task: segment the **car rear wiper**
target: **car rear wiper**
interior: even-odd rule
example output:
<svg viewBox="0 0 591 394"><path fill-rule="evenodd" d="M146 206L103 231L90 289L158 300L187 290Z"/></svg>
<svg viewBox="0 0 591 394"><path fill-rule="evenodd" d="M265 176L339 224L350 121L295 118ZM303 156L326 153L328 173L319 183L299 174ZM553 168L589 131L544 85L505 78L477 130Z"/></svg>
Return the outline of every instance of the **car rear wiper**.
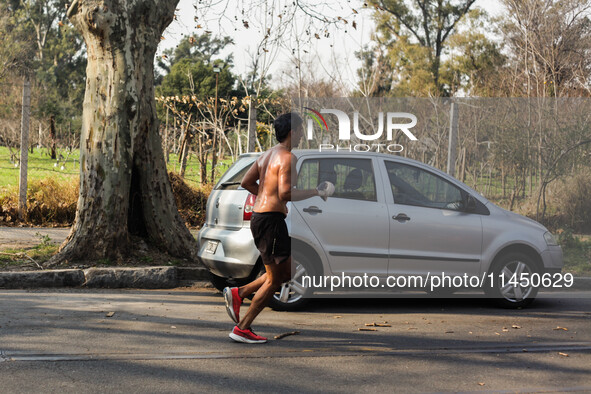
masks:
<svg viewBox="0 0 591 394"><path fill-rule="evenodd" d="M235 182L224 182L220 184L220 186L225 187L237 185L239 185L242 183L238 181L233 181Z"/></svg>

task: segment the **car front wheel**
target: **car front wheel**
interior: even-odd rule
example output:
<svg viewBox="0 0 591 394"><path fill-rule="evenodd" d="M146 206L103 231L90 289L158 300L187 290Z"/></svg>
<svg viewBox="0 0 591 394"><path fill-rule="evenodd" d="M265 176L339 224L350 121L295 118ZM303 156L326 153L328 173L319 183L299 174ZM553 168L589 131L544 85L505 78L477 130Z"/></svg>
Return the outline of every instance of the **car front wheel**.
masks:
<svg viewBox="0 0 591 394"><path fill-rule="evenodd" d="M533 277L540 274L538 269L532 258L526 254L518 252L513 252L501 256L494 264L492 269L493 279L488 285L485 290L486 294L494 299L495 303L500 306L506 308L518 308L525 307L531 304L537 295L539 287L533 285Z"/></svg>

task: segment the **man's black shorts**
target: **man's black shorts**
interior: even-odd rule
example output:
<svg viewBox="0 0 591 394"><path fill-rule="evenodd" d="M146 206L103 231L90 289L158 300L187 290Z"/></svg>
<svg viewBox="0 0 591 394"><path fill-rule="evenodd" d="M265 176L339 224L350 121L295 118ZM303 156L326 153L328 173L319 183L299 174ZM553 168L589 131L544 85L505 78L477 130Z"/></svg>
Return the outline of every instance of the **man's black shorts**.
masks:
<svg viewBox="0 0 591 394"><path fill-rule="evenodd" d="M279 264L287 260L291 254L291 241L285 221L285 214L281 212L265 212L261 213L253 212L250 225L256 247L260 252L262 260L265 265L273 263Z"/></svg>

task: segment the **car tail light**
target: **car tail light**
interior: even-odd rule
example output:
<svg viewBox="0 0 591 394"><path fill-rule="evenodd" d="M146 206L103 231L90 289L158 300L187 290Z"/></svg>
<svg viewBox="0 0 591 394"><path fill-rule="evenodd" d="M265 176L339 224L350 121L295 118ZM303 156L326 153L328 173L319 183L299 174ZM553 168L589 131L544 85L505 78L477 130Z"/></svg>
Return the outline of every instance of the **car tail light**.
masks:
<svg viewBox="0 0 591 394"><path fill-rule="evenodd" d="M252 214L254 207L256 196L253 194L249 193L246 199L244 207L243 216L243 220L251 220Z"/></svg>

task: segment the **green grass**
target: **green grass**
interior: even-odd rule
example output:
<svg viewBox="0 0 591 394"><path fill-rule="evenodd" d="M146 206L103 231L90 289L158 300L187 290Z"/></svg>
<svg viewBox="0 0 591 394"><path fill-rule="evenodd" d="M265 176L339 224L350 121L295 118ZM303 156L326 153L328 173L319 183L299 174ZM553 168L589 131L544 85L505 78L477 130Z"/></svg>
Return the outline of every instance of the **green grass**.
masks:
<svg viewBox="0 0 591 394"><path fill-rule="evenodd" d="M591 277L591 236L587 235L575 235L568 231L565 231L559 234L559 242L563 250L565 264L563 271L572 273L575 276Z"/></svg>
<svg viewBox="0 0 591 394"><path fill-rule="evenodd" d="M55 178L59 180L74 181L79 178L79 150L74 150L68 157L68 152L64 150L58 150L58 157L62 156L61 160L52 160L48 154L48 150L44 148L40 149L35 148L32 154L29 150L28 180L33 180L49 178ZM7 147L0 146L0 194L8 189L18 188L19 182L19 167L15 166L15 162L11 160L11 154ZM192 154L188 156L185 180L192 186L198 186L201 184L200 173L200 166L196 156ZM228 157L218 161L216 168L216 182L220 177L232 164L232 159ZM168 171L180 172L180 165L177 154L169 154ZM211 173L211 161L208 163L207 170L208 178ZM13 153L18 153L18 149L13 149Z"/></svg>
<svg viewBox="0 0 591 394"><path fill-rule="evenodd" d="M20 267L24 265L31 266L38 268L37 264L41 265L48 260L57 252L59 245L49 244L43 244L43 243L32 247L24 248L14 248L2 249L0 252L0 269L7 269L13 267Z"/></svg>
<svg viewBox="0 0 591 394"><path fill-rule="evenodd" d="M74 180L78 179L79 169L79 151L73 151L68 158L68 153L64 150L58 150L58 157L63 156L59 162L51 159L47 153L47 149L34 149L32 155L29 150L28 180L50 178L56 178L60 180ZM20 169L11 159L10 150L6 147L0 147L0 190L11 188L18 187L19 183L19 173ZM14 154L18 152L18 150L13 149Z"/></svg>
<svg viewBox="0 0 591 394"><path fill-rule="evenodd" d="M201 185L200 164L195 155L191 154L187 160L187 165L184 180L191 186L196 187ZM217 181L233 163L231 157L227 157L222 160L218 159L216 166L216 175L215 180ZM167 167L169 171L179 172L181 166L179 162L178 155L174 154L169 154L169 161ZM211 160L209 160L207 166L207 176L210 177L211 173Z"/></svg>

